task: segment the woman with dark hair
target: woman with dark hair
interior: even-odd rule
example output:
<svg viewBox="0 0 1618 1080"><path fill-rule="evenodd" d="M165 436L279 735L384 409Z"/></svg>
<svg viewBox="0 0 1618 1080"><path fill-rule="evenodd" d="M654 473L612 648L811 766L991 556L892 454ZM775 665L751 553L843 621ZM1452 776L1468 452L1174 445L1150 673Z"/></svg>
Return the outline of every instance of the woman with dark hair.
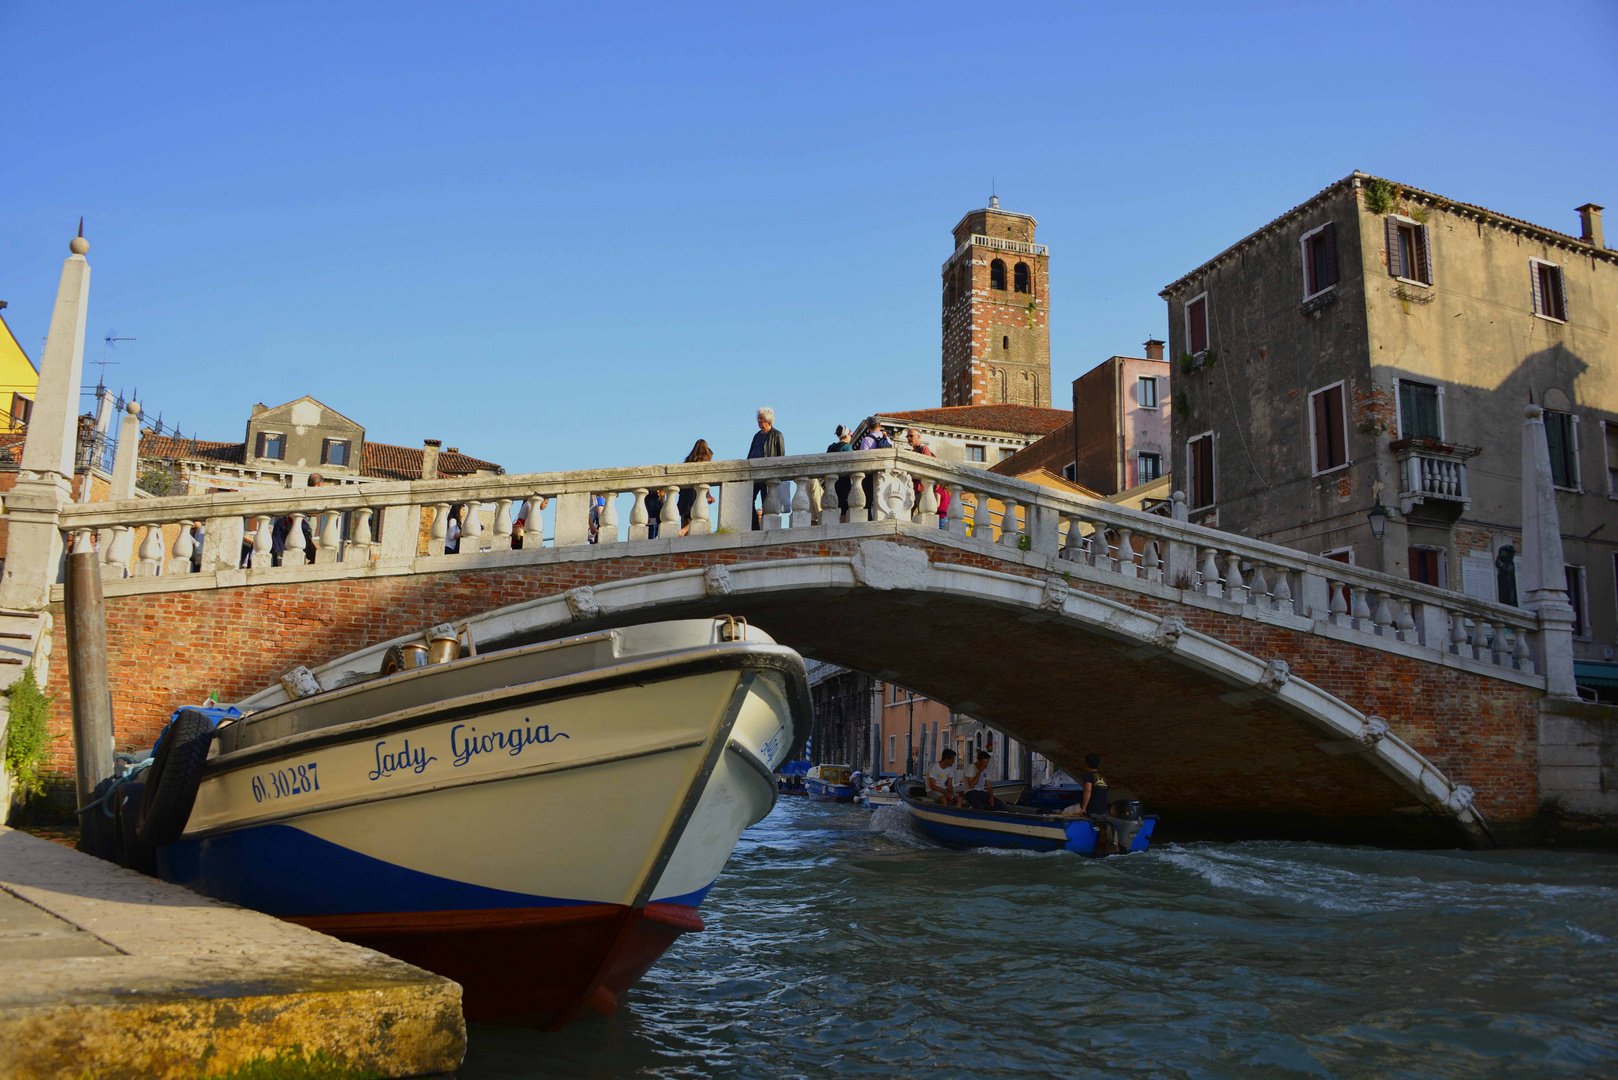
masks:
<svg viewBox="0 0 1618 1080"><path fill-rule="evenodd" d="M444 554L458 554L462 532L461 520L462 508L458 504L451 508L447 521L444 550Z"/></svg>
<svg viewBox="0 0 1618 1080"><path fill-rule="evenodd" d="M680 536L688 535L696 495L695 488L682 488L677 504L680 516L681 526ZM685 459L685 463L712 462L713 454L705 440L699 438ZM707 497L707 503L711 505L715 500L711 492Z"/></svg>

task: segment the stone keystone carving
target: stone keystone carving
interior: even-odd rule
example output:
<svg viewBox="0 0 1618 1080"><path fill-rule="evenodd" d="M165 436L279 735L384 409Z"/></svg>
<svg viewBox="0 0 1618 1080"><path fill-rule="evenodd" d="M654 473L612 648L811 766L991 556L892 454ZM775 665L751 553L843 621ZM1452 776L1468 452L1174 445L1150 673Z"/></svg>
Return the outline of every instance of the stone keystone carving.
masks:
<svg viewBox="0 0 1618 1080"><path fill-rule="evenodd" d="M1070 594L1070 589L1064 580L1055 578L1046 578L1040 602L1041 610L1056 612L1061 612Z"/></svg>
<svg viewBox="0 0 1618 1080"><path fill-rule="evenodd" d="M862 584L878 590L924 590L928 580L929 558L923 549L882 540L868 540L861 543L850 561L856 578Z"/></svg>
<svg viewBox="0 0 1618 1080"><path fill-rule="evenodd" d="M728 596L732 593L733 585L730 571L727 566L719 565L707 567L704 572L704 584L705 594L710 597Z"/></svg>
<svg viewBox="0 0 1618 1080"><path fill-rule="evenodd" d="M1374 746L1384 738L1389 733L1389 726L1386 720L1379 716L1371 715L1366 720L1360 738L1368 746Z"/></svg>
<svg viewBox="0 0 1618 1080"><path fill-rule="evenodd" d="M1259 685L1270 692L1279 692L1284 685L1290 680L1290 671L1289 666L1284 660L1272 659L1268 664L1266 669L1259 681Z"/></svg>
<svg viewBox="0 0 1618 1080"><path fill-rule="evenodd" d="M594 596L593 588L589 586L581 586L567 590L563 595L574 620L582 620L598 617L601 613L601 608Z"/></svg>
<svg viewBox="0 0 1618 1080"><path fill-rule="evenodd" d="M1472 787L1465 785L1455 785L1443 802L1444 807L1454 813L1458 814L1469 808L1472 804L1475 792Z"/></svg>
<svg viewBox="0 0 1618 1080"><path fill-rule="evenodd" d="M1153 636L1154 644L1166 650L1173 650L1182 634L1186 631L1187 627L1183 620L1175 616L1171 616L1162 619Z"/></svg>

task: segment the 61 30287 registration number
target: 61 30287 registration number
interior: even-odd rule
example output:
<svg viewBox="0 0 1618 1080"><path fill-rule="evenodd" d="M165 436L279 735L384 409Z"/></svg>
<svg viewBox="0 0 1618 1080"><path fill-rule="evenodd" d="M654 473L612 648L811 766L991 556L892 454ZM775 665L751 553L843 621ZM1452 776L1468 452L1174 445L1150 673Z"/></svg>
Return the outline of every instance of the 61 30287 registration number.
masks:
<svg viewBox="0 0 1618 1080"><path fill-rule="evenodd" d="M287 766L263 775L255 775L250 785L256 802L261 803L267 798L276 799L319 791L316 763L311 762L305 765Z"/></svg>

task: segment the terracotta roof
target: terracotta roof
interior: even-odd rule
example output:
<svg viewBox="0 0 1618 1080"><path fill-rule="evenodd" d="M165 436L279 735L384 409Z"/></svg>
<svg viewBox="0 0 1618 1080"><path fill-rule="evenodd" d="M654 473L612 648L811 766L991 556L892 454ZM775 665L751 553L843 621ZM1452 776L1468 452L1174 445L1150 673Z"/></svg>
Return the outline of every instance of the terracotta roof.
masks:
<svg viewBox="0 0 1618 1080"><path fill-rule="evenodd" d="M1015 404L960 406L892 412L876 412L876 417L937 426L1043 436L1059 428L1072 419L1072 411Z"/></svg>
<svg viewBox="0 0 1618 1080"><path fill-rule="evenodd" d="M423 451L421 447L408 447L368 442L363 443L361 461L361 474L365 476L391 479L412 480L421 478ZM437 474L442 478L468 475L482 471L504 474L504 469L499 465L460 453L440 452Z"/></svg>
<svg viewBox="0 0 1618 1080"><path fill-rule="evenodd" d="M1479 206L1455 200L1411 186L1357 171L1334 182L1304 202L1279 215L1257 230L1167 286L1158 295L1164 297L1209 270L1229 256L1313 207L1339 189L1356 181L1383 180L1392 184L1404 194L1415 196L1436 208L1471 214L1491 223L1518 227L1548 240L1613 259L1618 259L1618 253L1577 237Z"/></svg>
<svg viewBox="0 0 1618 1080"><path fill-rule="evenodd" d="M151 435L142 436L139 452L141 457L240 464L245 463L245 443L215 442ZM383 479L415 480L421 477L423 449L366 441L362 445L360 472L362 476ZM484 471L504 474L504 469L497 464L458 453L440 453L438 470L440 477L464 476Z"/></svg>

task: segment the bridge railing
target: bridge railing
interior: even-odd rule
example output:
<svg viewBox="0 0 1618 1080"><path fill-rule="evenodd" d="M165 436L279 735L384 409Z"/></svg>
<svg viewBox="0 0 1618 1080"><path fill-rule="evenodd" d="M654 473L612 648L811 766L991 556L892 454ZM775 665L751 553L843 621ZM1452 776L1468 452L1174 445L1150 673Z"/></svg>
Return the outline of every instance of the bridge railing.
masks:
<svg viewBox="0 0 1618 1080"><path fill-rule="evenodd" d="M824 535L868 533L872 520L939 528L961 541L1028 553L1032 559L1127 587L1149 585L1228 601L1255 612L1274 612L1323 621L1346 632L1406 643L1529 675L1544 671L1534 613L1188 523L1179 496L1174 517L1149 514L900 449L765 459L218 494L71 505L61 513L61 528L75 543L96 543L107 579L244 571L248 581L283 579L309 561L342 572L369 573L375 563L445 559L460 565L481 554L512 551L516 520L528 522L524 547L630 543L656 536L677 545L717 533L817 529ZM453 509L462 525L458 551L446 555ZM539 527L548 506L555 527L547 538ZM648 501L661 494L654 527ZM200 551L190 530L203 526Z"/></svg>

